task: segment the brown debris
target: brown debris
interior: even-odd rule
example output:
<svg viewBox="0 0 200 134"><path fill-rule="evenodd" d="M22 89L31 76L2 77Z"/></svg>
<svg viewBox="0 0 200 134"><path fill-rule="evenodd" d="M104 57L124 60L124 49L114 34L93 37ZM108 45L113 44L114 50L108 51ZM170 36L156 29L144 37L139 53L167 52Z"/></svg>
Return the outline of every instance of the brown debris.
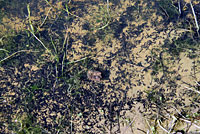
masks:
<svg viewBox="0 0 200 134"><path fill-rule="evenodd" d="M101 74L101 72L93 70L89 70L87 73L87 77L88 79L93 81L96 82L100 82L102 77Z"/></svg>

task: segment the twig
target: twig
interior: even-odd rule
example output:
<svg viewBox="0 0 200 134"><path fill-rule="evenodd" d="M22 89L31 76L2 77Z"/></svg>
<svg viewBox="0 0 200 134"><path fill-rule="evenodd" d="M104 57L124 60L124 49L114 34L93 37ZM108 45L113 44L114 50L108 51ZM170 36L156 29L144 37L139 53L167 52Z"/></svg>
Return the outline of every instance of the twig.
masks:
<svg viewBox="0 0 200 134"><path fill-rule="evenodd" d="M149 123L145 117L145 120L152 133L153 134L153 132ZM149 130L146 132L149 133Z"/></svg>
<svg viewBox="0 0 200 134"><path fill-rule="evenodd" d="M195 21L196 26L197 30L197 33L199 37L199 27L196 15L191 1L190 0L190 5L192 10Z"/></svg>
<svg viewBox="0 0 200 134"><path fill-rule="evenodd" d="M180 118L180 120L182 120L193 125L197 128L200 129L200 126L197 125L191 121L184 119Z"/></svg>
<svg viewBox="0 0 200 134"><path fill-rule="evenodd" d="M185 88L186 88L195 92L199 94L200 94L200 91L190 88L185 86Z"/></svg>
<svg viewBox="0 0 200 134"><path fill-rule="evenodd" d="M167 17L168 19L169 17L169 16L166 10L161 6L159 6L164 12Z"/></svg>
<svg viewBox="0 0 200 134"><path fill-rule="evenodd" d="M63 43L62 51L64 51L64 48L67 50L69 43L68 45L69 41L69 38L67 30L68 30L68 25L66 28L65 26L66 34L65 32L65 37ZM67 53L66 54L67 56Z"/></svg>
<svg viewBox="0 0 200 134"><path fill-rule="evenodd" d="M168 131L163 127L161 126L160 121L161 120L157 120L158 126L166 132L169 133L169 131Z"/></svg>
<svg viewBox="0 0 200 134"><path fill-rule="evenodd" d="M72 134L73 126L73 119L72 112L71 110L71 115L70 126L70 130L71 134Z"/></svg>
<svg viewBox="0 0 200 134"><path fill-rule="evenodd" d="M46 130L42 127L41 126L39 127L43 130L41 131L48 134L52 134L50 132Z"/></svg>
<svg viewBox="0 0 200 134"><path fill-rule="evenodd" d="M169 124L171 124L169 128L169 134L170 134L171 130L174 128L175 124L175 123L177 119L175 116L172 116L173 119L171 123Z"/></svg>
<svg viewBox="0 0 200 134"><path fill-rule="evenodd" d="M47 1L49 0L45 0L47 4L51 6L52 8L52 5Z"/></svg>
<svg viewBox="0 0 200 134"><path fill-rule="evenodd" d="M53 46L54 50L56 54L58 53L55 45L53 41L52 37L50 37L51 39L51 43Z"/></svg>
<svg viewBox="0 0 200 134"><path fill-rule="evenodd" d="M178 2L179 12L181 16L181 7L180 0Z"/></svg>
<svg viewBox="0 0 200 134"><path fill-rule="evenodd" d="M195 81L198 86L200 86L200 84L196 81Z"/></svg>
<svg viewBox="0 0 200 134"><path fill-rule="evenodd" d="M70 12L67 4L65 6L67 7L65 9L61 9L67 12L68 16L71 15L75 17L80 18L80 17ZM69 1L69 3L70 3L70 2Z"/></svg>
<svg viewBox="0 0 200 134"><path fill-rule="evenodd" d="M53 92L57 84L58 76L58 71L57 64L55 65L56 75L56 79L53 85L52 91L53 89Z"/></svg>
<svg viewBox="0 0 200 134"><path fill-rule="evenodd" d="M178 109L177 110L175 106L172 106L178 113L180 115L184 118L186 119L186 117L182 115L180 111Z"/></svg>
<svg viewBox="0 0 200 134"><path fill-rule="evenodd" d="M125 129L122 134L126 134L125 133L127 130L132 124L135 120L135 118L134 118Z"/></svg>
<svg viewBox="0 0 200 134"><path fill-rule="evenodd" d="M182 30L184 32L192 32L192 30L191 29L187 30L189 29L183 29L179 28L176 30Z"/></svg>

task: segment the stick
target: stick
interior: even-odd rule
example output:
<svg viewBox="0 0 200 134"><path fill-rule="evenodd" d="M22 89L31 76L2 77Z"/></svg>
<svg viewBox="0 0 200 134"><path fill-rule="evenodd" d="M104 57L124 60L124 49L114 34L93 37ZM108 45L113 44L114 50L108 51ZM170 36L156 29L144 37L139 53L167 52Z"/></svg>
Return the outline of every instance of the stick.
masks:
<svg viewBox="0 0 200 134"><path fill-rule="evenodd" d="M157 120L158 126L166 132L169 133L169 131L168 131L163 127L161 126L160 121L161 120Z"/></svg>
<svg viewBox="0 0 200 134"><path fill-rule="evenodd" d="M200 84L196 81L195 81L198 86L200 86Z"/></svg>
<svg viewBox="0 0 200 134"><path fill-rule="evenodd" d="M125 133L127 130L132 124L135 120L135 117L129 124L126 128L122 134L126 134Z"/></svg>
<svg viewBox="0 0 200 134"><path fill-rule="evenodd" d="M180 115L184 118L186 119L186 117L182 115L180 111L174 106L172 106L178 113Z"/></svg>
<svg viewBox="0 0 200 134"><path fill-rule="evenodd" d="M170 133L174 127L176 123L175 123L177 120L178 119L174 116L172 116L173 119L171 123L169 124L171 124L169 128L169 134L170 134Z"/></svg>
<svg viewBox="0 0 200 134"><path fill-rule="evenodd" d="M199 31L198 33L199 29L199 25L198 24L196 15L191 1L190 0L190 5L192 10L195 21L196 26L198 35L199 37Z"/></svg>
<svg viewBox="0 0 200 134"><path fill-rule="evenodd" d="M200 94L200 91L190 88L185 86L185 88L186 88L195 92L199 94Z"/></svg>
<svg viewBox="0 0 200 134"><path fill-rule="evenodd" d="M145 120L148 126L152 133L153 134L153 132L149 123L147 119L145 117ZM146 132L149 133L149 130Z"/></svg>
<svg viewBox="0 0 200 134"><path fill-rule="evenodd" d="M180 118L180 120L182 120L193 125L197 128L200 129L200 126L197 125L191 121L184 119Z"/></svg>
<svg viewBox="0 0 200 134"><path fill-rule="evenodd" d="M181 9L180 0L179 0L178 4L179 10L180 16L181 14Z"/></svg>

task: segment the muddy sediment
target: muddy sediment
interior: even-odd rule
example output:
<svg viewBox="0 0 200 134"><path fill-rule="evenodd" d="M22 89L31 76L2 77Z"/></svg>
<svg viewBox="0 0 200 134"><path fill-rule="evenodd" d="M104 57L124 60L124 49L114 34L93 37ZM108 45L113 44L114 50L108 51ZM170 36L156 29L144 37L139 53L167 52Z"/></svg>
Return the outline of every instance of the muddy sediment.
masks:
<svg viewBox="0 0 200 134"><path fill-rule="evenodd" d="M194 132L199 131L198 124L199 104L198 97L199 83L200 76L198 40L195 34L190 33L186 28L180 25L191 20L186 17L191 13L190 5L183 1L181 2L181 6L188 6L182 9L183 14L178 14L178 2L169 3L166 1L150 1L146 0L140 1L109 1L109 10L107 10L108 4L100 1L81 1L63 2L59 2L53 1L47 2L30 3L31 14L31 18L17 17L12 20L6 16L1 20L4 25L0 26L3 31L10 33L8 27L17 30L22 33L20 37L25 38L23 31L30 28L30 18L36 30L36 36L52 51L48 51L29 33L26 37L26 41L19 44L16 51L23 49L39 50L39 52L19 53L12 57L1 63L0 70L1 103L0 120L2 126L0 130L3 133L9 133L14 131L10 124L16 124L16 119L23 120L30 113L33 125L38 127L50 133L109 133L140 134L149 132L166 133L162 126L168 131L175 132L178 130L183 130L189 132ZM87 72L91 70L95 70L100 73L97 81L90 78L88 79ZM1 45L3 49L9 49L6 45L3 38ZM17 42L19 36L14 37L12 32L11 39ZM197 1L193 1L195 10L200 3ZM190 42L193 46L188 45L189 41L181 42L187 38L191 38ZM193 123L190 128L186 127L188 122ZM169 123L176 119L173 126ZM5 54L1 54L1 59L5 58ZM167 10L166 4L170 5ZM44 22L46 14L48 16ZM15 126L15 130L20 129Z"/></svg>

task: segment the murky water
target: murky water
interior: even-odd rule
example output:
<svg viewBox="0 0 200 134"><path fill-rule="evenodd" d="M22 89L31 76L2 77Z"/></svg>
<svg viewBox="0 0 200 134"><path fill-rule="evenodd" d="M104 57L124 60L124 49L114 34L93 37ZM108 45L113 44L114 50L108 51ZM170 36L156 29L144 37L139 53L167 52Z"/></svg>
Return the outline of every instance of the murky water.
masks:
<svg viewBox="0 0 200 134"><path fill-rule="evenodd" d="M154 133L167 133L177 132L181 130L185 132L195 132L199 131L199 80L200 76L199 55L199 38L197 33L191 8L191 4L186 1L176 1L120 0L101 1L93 0L68 0L58 1L54 0L28 1L10 1L0 0L0 7L1 12L0 37L0 115L1 133L26 133L26 131L37 133L119 133L127 134ZM98 72L102 81L93 81L87 77L87 73L92 70ZM200 2L195 0L192 3L198 20L200 20L198 7ZM191 127L187 126L189 123Z"/></svg>

